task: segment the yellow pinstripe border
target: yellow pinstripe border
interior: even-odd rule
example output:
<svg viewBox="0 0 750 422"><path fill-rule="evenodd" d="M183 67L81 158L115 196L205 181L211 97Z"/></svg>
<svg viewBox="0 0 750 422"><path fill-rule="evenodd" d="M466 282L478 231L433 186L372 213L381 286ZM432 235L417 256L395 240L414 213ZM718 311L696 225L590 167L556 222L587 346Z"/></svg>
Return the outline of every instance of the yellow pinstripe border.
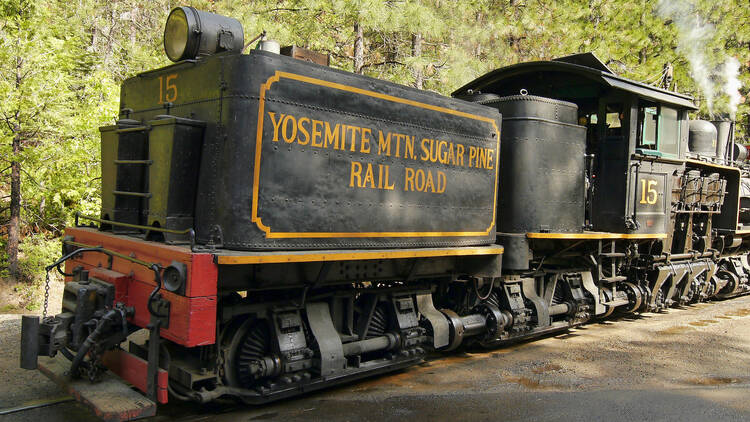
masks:
<svg viewBox="0 0 750 422"><path fill-rule="evenodd" d="M277 264L299 262L355 261L360 261L370 259L424 258L447 256L466 256L501 255L505 249L501 246L487 246L483 247L476 247L441 249L408 249L381 251L328 251L323 253L317 252L308 252L277 254L237 255L216 255L216 262L221 265L262 264Z"/></svg>
<svg viewBox="0 0 750 422"><path fill-rule="evenodd" d="M496 157L499 157L500 130L497 126L495 119L471 114L459 111L367 90L337 83L281 71L277 71L274 75L268 78L265 83L261 85L258 116L253 184L251 221L256 224L259 229L266 233L266 238L323 238L342 237L355 238L378 237L446 237L485 236L489 234L495 224L497 200L499 159L495 161L495 181L492 220L488 227L485 231L469 232L328 232L272 232L270 227L264 224L258 214L258 207L259 185L263 127L266 93L274 82L278 82L281 78L285 78L315 85L319 85L394 102L477 120L491 124L495 131L497 140L496 147Z"/></svg>
<svg viewBox="0 0 750 422"><path fill-rule="evenodd" d="M700 165L719 168L727 170L737 171L735 172L741 173L740 169L735 167L728 166L702 161L690 159L685 159L686 163L692 163L690 164Z"/></svg>
<svg viewBox="0 0 750 422"><path fill-rule="evenodd" d="M626 234L616 233L594 232L588 232L586 233L527 233L527 238L538 239L663 239L667 237L667 233L639 234Z"/></svg>
<svg viewBox="0 0 750 422"><path fill-rule="evenodd" d="M317 252L307 252L276 254L270 253L266 254L246 255L239 256L233 255L217 255L217 264L224 265L260 264L341 261L384 259L462 256L501 255L505 249L501 246L492 246L488 247L475 247L440 249L423 249L376 251L327 251L323 253Z"/></svg>

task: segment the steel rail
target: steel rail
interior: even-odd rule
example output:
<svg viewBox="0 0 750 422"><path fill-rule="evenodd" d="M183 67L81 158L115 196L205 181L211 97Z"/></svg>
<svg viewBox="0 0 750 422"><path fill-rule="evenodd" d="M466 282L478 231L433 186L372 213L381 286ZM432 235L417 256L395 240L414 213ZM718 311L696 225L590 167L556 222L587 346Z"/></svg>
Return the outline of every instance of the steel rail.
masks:
<svg viewBox="0 0 750 422"><path fill-rule="evenodd" d="M64 396L52 399L48 399L43 401L30 402L19 406L2 409L0 409L0 416L2 416L29 410L51 406L67 402L74 401L74 398L70 396Z"/></svg>

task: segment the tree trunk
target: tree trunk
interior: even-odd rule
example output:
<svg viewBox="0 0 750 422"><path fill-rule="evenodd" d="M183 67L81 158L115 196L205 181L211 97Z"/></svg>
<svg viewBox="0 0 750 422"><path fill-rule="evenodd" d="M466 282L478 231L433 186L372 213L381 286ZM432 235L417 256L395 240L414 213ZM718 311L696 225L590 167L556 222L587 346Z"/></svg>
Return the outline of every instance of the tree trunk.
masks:
<svg viewBox="0 0 750 422"><path fill-rule="evenodd" d="M362 26L357 22L354 26L355 35L354 50L354 72L358 74L363 74L364 58L363 33Z"/></svg>
<svg viewBox="0 0 750 422"><path fill-rule="evenodd" d="M10 221L8 227L8 242L7 246L8 258L8 264L10 275L14 278L18 278L19 274L18 265L18 250L20 234L20 201L21 197L20 186L20 163L18 160L20 150L21 134L16 134L12 140L13 158L11 164Z"/></svg>
<svg viewBox="0 0 750 422"><path fill-rule="evenodd" d="M417 57L421 57L422 53L422 38L421 34L417 33L412 35L412 56L416 58ZM418 89L423 89L423 83L424 79L423 72L421 64L416 64L413 69L414 79L414 86Z"/></svg>

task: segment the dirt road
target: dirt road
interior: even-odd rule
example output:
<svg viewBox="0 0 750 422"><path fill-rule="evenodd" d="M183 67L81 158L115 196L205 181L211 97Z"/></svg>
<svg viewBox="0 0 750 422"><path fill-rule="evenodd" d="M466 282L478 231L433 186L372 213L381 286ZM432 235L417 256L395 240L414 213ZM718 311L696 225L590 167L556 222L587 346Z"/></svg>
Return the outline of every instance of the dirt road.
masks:
<svg viewBox="0 0 750 422"><path fill-rule="evenodd" d="M293 401L256 408L243 407L230 403L201 407L181 404L164 406L154 420L244 420L395 420L407 417L413 420L605 420L618 421L649 420L700 421L709 420L750 420L750 326L750 296L727 301L670 310L667 314L652 314L587 325L563 334L488 352L473 351L450 355L401 372L310 395ZM32 399L59 395L53 384L37 374L18 369L18 316L0 316L0 408L16 405ZM3 421L86 421L95 419L77 405L69 403L3 417Z"/></svg>

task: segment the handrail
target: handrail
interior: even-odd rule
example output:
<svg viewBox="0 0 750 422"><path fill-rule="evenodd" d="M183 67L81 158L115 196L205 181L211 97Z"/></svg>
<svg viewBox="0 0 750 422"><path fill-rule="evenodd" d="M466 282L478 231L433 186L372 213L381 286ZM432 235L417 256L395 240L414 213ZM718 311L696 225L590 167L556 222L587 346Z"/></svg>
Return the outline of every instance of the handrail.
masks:
<svg viewBox="0 0 750 422"><path fill-rule="evenodd" d="M97 222L101 224L106 224L123 227L138 229L148 231L153 231L172 234L183 235L188 235L190 244L191 250L195 250L195 230L191 228L180 230L169 229L158 227L148 226L119 222L95 217L84 215L79 212L75 212L75 226L80 227L79 222L79 218Z"/></svg>

